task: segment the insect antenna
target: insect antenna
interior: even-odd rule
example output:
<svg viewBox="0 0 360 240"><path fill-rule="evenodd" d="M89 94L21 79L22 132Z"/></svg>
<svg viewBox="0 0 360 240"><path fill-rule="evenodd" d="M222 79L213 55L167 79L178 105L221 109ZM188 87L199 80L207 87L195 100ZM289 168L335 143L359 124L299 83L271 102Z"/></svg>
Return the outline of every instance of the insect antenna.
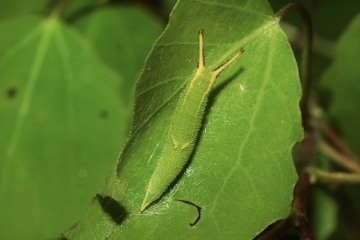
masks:
<svg viewBox="0 0 360 240"><path fill-rule="evenodd" d="M244 52L243 48L241 48L238 53L229 60L215 69L215 70L212 71L212 74L216 76L216 77L231 64Z"/></svg>
<svg viewBox="0 0 360 240"><path fill-rule="evenodd" d="M205 68L204 52L203 41L203 29L201 29L197 32L199 33L198 38L199 36L199 49L198 53L199 55L198 59L197 68L200 69Z"/></svg>

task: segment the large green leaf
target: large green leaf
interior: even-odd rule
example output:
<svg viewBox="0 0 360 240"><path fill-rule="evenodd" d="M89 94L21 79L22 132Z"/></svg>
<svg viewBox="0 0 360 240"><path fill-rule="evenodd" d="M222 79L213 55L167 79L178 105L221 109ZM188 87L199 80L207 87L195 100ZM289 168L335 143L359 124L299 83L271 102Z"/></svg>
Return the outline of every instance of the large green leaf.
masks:
<svg viewBox="0 0 360 240"><path fill-rule="evenodd" d="M285 217L289 213L293 190L297 178L292 161L291 150L295 142L301 140L302 132L299 107L300 87L296 64L287 40L266 1L200 1L182 0L177 3L171 16L169 24L149 55L140 79L136 87L134 120L131 133L117 164L109 175L99 195L94 198L86 217L73 229L64 234L69 239L204 239L208 238L251 239L271 223ZM141 214L140 209L147 185L162 152L173 112L183 88L192 77L197 65L198 49L197 31L204 28L205 59L207 68L214 69L232 56L243 46L245 52L236 62L221 74L211 94L203 124L194 154L185 171L164 198ZM175 199L192 202L202 208L200 221L193 228L189 224L198 217L198 209Z"/></svg>
<svg viewBox="0 0 360 240"><path fill-rule="evenodd" d="M120 97L122 78L103 64L93 50L91 46L79 33L64 25L57 19L53 17L46 19L34 17L26 17L12 21L0 23L1 42L0 47L0 88L1 92L0 117L1 121L0 130L0 177L0 239L45 239L54 238L77 221L85 212L90 198L96 193L112 162L116 157L124 139L124 127L125 119L124 104Z"/></svg>

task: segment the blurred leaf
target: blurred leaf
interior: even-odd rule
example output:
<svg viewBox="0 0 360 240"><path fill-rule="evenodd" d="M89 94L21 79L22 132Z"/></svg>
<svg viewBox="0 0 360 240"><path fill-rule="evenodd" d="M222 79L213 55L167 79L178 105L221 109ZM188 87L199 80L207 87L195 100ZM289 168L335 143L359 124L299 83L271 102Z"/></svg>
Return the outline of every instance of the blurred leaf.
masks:
<svg viewBox="0 0 360 240"><path fill-rule="evenodd" d="M61 17L70 21L74 21L73 20L88 14L97 9L108 2L108 0L73 0L69 2L69 3L63 10L61 13Z"/></svg>
<svg viewBox="0 0 360 240"><path fill-rule="evenodd" d="M311 228L313 232L315 239L320 240L324 240L328 239L334 232L338 230L338 220L339 216L338 211L338 207L336 202L332 195L331 195L334 189L333 187L328 187L323 186L319 187L315 187L311 190L310 207L309 216L311 224ZM320 168L328 171L332 171L332 164L328 157L319 152L316 165Z"/></svg>
<svg viewBox="0 0 360 240"><path fill-rule="evenodd" d="M358 155L360 154L360 146L359 148L360 134L359 122L360 116L360 107L358 103L360 100L359 91L360 93L360 70L359 66L360 58L360 45L359 41L360 33L360 13L352 21L339 39L336 47L334 60L331 66L324 75L322 79L321 86L331 97L331 104L328 110L330 116L341 136L354 152ZM358 185L350 186L343 188L345 189L343 198L346 199L346 203L340 203L339 210L340 216L348 220L339 221L339 226L335 235L332 239L337 239L338 236L344 236L344 232L348 234L348 239L357 239L358 236L354 236L354 231L358 231L358 224L350 224L356 222L360 221L359 214L359 207L360 197ZM347 194L353 198L351 200ZM353 218L357 219L355 222Z"/></svg>
<svg viewBox="0 0 360 240"><path fill-rule="evenodd" d="M359 144L360 140L360 130L359 126L360 112L360 106L358 103L360 99L359 91L360 93L360 70L359 66L360 58L360 44L359 40L360 36L360 14L358 14L343 34L339 41L335 50L335 58L332 65L322 78L322 85L327 91L331 93L332 99L332 104L329 113L336 122L339 129L343 137L352 149L360 156L360 148Z"/></svg>
<svg viewBox="0 0 360 240"><path fill-rule="evenodd" d="M315 189L312 193L313 210L312 215L313 215L312 224L314 232L314 238L320 240L324 240L329 239L332 233L336 230L337 226L338 210L336 203L333 198L325 193L319 189Z"/></svg>
<svg viewBox="0 0 360 240"><path fill-rule="evenodd" d="M94 45L105 63L117 72L121 73L124 78L124 82L122 98L126 103L130 101L130 97L133 97L133 91L135 83L138 78L147 55L156 39L161 34L163 27L157 22L155 18L139 8L126 6L119 7L109 7L101 8L79 19L75 22L75 26L79 28L88 38Z"/></svg>
<svg viewBox="0 0 360 240"><path fill-rule="evenodd" d="M219 1L211 2L182 0L177 3L171 16L169 25L154 47L148 58L136 89L136 100L133 127L126 146L121 154L117 168L112 170L100 193L105 202L99 198L93 200L87 215L77 227L64 234L69 239L144 239L204 239L208 238L251 239L273 222L284 217L289 213L293 190L297 178L291 156L292 145L303 137L299 109L300 90L297 66L286 38L266 1ZM169 193L159 202L140 214L140 206L145 194L146 187L163 149L172 115L182 89L192 77L197 65L198 49L197 31L204 28L205 59L207 68L214 69L244 47L245 53L231 66L220 75L211 95L203 125L193 157L182 176ZM186 200L202 207L200 220L193 228L188 225L198 217L197 209L174 199Z"/></svg>
<svg viewBox="0 0 360 240"><path fill-rule="evenodd" d="M23 14L38 13L42 12L52 0L34 0L30 1L26 0L12 0L10 1L0 1L0 20L10 18L12 18L23 15Z"/></svg>
<svg viewBox="0 0 360 240"><path fill-rule="evenodd" d="M46 19L34 17L26 17L0 24L1 39L0 48L0 88L1 92L0 117L2 121L0 128L0 174L1 178L0 191L0 239L46 239L55 237L75 223L85 212L89 199L94 196L109 169L109 164L115 160L124 139L124 127L125 119L124 104L120 98L122 78L103 64L98 58L89 44L80 34L53 17Z"/></svg>

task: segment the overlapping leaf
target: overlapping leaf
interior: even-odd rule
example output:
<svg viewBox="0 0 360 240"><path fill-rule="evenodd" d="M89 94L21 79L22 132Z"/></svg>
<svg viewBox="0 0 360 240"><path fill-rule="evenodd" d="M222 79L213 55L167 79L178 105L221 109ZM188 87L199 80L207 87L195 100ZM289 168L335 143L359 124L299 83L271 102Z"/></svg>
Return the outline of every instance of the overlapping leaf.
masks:
<svg viewBox="0 0 360 240"><path fill-rule="evenodd" d="M55 16L47 19L35 17L24 17L16 20L0 23L1 40L0 47L0 87L1 93L0 116L1 120L0 131L0 178L0 239L46 239L58 237L60 233L78 220L84 213L89 200L99 188L101 182L109 168L109 164L115 159L124 139L124 125L125 121L124 104L120 97L122 78L107 67L100 61L90 45L79 33L63 25Z"/></svg>

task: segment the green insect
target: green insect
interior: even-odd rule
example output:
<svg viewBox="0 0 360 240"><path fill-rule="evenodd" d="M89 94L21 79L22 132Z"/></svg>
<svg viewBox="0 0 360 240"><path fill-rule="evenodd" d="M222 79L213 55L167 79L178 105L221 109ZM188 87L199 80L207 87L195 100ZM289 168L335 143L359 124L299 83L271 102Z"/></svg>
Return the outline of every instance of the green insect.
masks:
<svg viewBox="0 0 360 240"><path fill-rule="evenodd" d="M214 83L218 75L238 58L244 51L242 47L237 54L225 63L212 71L205 69L203 43L203 29L199 30L199 52L197 69L192 79L191 79L182 93L174 113L166 143L163 152L147 187L146 194L141 207L142 212L152 203L160 198L166 191L171 183L173 182L183 169L193 151L196 139L201 126L208 97Z"/></svg>

